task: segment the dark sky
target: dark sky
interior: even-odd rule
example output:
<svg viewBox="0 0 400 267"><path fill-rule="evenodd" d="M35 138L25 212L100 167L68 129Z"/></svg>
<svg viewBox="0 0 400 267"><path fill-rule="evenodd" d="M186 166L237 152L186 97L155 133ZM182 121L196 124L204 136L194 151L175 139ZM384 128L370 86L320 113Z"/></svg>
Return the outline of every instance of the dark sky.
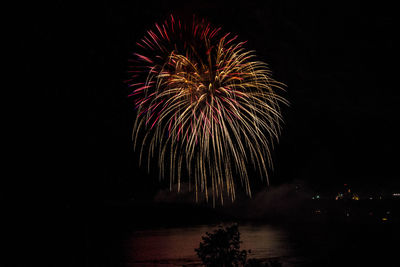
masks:
<svg viewBox="0 0 400 267"><path fill-rule="evenodd" d="M164 188L165 183L158 181L157 172L148 173L137 165L138 155L132 149L131 135L135 114L131 100L126 97L130 92L123 82L127 77L128 58L135 50L135 44L154 23L163 21L170 13L183 17L195 14L208 20L214 25L223 27L223 31L237 33L242 40L248 40L247 48L256 50L259 58L269 63L275 78L288 85L286 96L292 104L283 110L285 121L281 141L274 151L275 170L272 174L272 183L276 185L300 180L319 190L337 187L345 182L361 186L375 186L391 189L393 184L398 184L398 170L399 132L396 127L399 122L397 109L400 102L397 79L398 48L393 44L397 31L394 22L396 8L375 2L355 1L321 1L317 4L309 4L304 1L244 1L240 4L211 1L120 1L98 1L92 5L69 6L61 0L49 6L43 6L42 13L30 14L24 25L30 31L22 43L24 51L31 51L23 64L24 69L38 84L36 91L42 91L44 105L40 107L41 124L32 124L32 129L43 128L37 146L46 142L47 156L41 165L46 173L40 181L27 183L39 187L47 187L46 196L68 204L72 203L135 199L151 200L158 191Z"/></svg>

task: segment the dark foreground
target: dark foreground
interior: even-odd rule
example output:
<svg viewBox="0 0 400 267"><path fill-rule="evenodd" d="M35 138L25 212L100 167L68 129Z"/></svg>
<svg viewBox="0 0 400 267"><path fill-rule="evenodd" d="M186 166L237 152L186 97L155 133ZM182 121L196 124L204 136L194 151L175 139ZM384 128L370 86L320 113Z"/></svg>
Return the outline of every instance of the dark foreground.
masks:
<svg viewBox="0 0 400 267"><path fill-rule="evenodd" d="M251 242L243 244L246 249L256 250L254 254L249 254L249 258L278 258L286 266L398 266L399 262L398 244L400 235L399 224L397 220L369 220L363 217L354 219L346 218L335 220L330 219L323 215L310 216L307 220L291 220L280 218L260 220L236 219L235 222L239 222L239 232L242 228L242 240L248 240L253 228L255 233ZM174 248L185 247L184 241L189 243L185 246L192 245L196 237L186 241L179 236L184 236L192 229L203 229L189 235L198 235L197 242L201 242L201 235L215 228L217 224L223 222L228 223L233 221L227 215L223 216L215 212L214 216L204 217L208 210L189 211L185 209L162 207L151 210L157 214L149 214L139 210L133 211L131 207L108 208L88 219L85 231L85 266L100 266L108 267L123 266L127 267L141 266L132 254L132 244L136 233L150 232L150 239L157 243L158 248L153 251L147 251L147 255L154 255L154 260L164 247ZM178 239L173 233L169 239L158 239L160 231L178 231ZM153 260L153 266L182 266L185 264ZM138 247L148 245L149 239L137 239L141 244L133 244ZM273 235L264 235L260 233L273 227ZM275 249L266 245L271 245L270 238L278 241ZM193 251L193 261L189 260L185 265L195 264L195 252ZM143 261L142 266L152 266L146 265ZM265 253L259 251L265 249Z"/></svg>
<svg viewBox="0 0 400 267"><path fill-rule="evenodd" d="M141 204L142 205L95 205L82 209L71 207L48 210L34 210L30 206L31 213L24 215L20 225L14 225L10 246L21 248L13 258L13 264L8 266L63 266L108 267L160 266L188 266L197 263L195 251L186 263L180 265L175 261L154 261L148 265L149 261L140 263L133 252L133 246L143 248L147 247L147 256L158 255L165 246L179 251L179 247L185 247L185 233L190 233L191 238L187 246L194 246L195 242L200 242L205 231L211 231L220 223L238 222L243 240L253 240L244 244L245 248L254 250L254 254L249 254L249 258L276 258L283 263L283 267L298 266L313 266L317 267L332 266L399 266L399 241L400 235L399 222L394 215L388 220L377 219L369 220L364 217L356 219L347 218L333 219L323 214L316 214L299 218L270 217L262 220L234 218L215 209L197 207ZM148 237L152 238L159 248L152 252ZM158 239L157 233L169 233L167 237ZM142 239L136 239L137 233L142 234ZM273 234L258 234L266 232Z"/></svg>

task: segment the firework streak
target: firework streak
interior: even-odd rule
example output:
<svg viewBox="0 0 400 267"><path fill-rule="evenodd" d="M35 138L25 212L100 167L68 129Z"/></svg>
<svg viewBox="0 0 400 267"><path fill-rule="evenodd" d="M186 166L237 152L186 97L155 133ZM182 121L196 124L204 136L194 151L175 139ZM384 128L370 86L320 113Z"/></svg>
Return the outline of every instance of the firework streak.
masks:
<svg viewBox="0 0 400 267"><path fill-rule="evenodd" d="M249 196L251 195L248 171L248 165L258 170L262 179L266 178L268 183L268 168L272 168L271 150L280 133L281 114L279 104L288 102L275 91L283 90L284 84L271 79L271 74L267 64L256 60L254 52L243 49L245 42L236 42L237 36L221 33L221 28L214 28L204 20L198 22L193 16L193 22L185 24L171 15L162 25L157 24L137 44L138 51L131 60L129 85L137 112L133 135L135 148L140 144L140 161L147 154L148 169L152 158L157 154L161 178L169 174L171 190L176 183L178 192L181 187L183 172L188 176L189 187L194 189L197 202L200 192L208 200L211 194L214 204L216 199L223 201L224 193L234 201L236 183L240 182Z"/></svg>

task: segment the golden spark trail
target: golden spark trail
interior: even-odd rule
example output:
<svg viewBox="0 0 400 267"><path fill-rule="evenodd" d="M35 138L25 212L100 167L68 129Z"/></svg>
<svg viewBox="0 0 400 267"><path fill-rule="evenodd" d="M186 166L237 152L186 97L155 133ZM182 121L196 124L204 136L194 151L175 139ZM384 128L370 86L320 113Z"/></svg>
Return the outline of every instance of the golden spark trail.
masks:
<svg viewBox="0 0 400 267"><path fill-rule="evenodd" d="M194 185L196 201L200 193L204 193L207 199L211 196L213 201L219 198L222 203L224 192L234 201L236 185L239 181L250 197L251 193L247 164L251 163L268 182L268 168L272 168L271 153L274 142L278 141L282 120L279 104L289 104L278 92L283 90L285 85L274 80L266 63L256 60L254 52L245 50L244 42L234 43L238 36L223 35L203 20L188 26L172 16L161 26L156 24L138 44L139 53L135 53L135 64L131 66L132 77L128 82L133 89L131 96L135 98L135 105L138 114L134 127L134 147L142 143L140 150L140 162L146 154L149 169L152 158L157 157L161 178L169 172L170 188L176 183L179 192L181 185L183 172L187 174L189 183Z"/></svg>

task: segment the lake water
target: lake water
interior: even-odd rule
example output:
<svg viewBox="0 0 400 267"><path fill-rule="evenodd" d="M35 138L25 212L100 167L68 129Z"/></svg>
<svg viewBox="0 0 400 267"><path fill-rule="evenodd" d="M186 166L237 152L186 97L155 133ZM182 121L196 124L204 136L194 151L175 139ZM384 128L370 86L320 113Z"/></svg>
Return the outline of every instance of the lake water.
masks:
<svg viewBox="0 0 400 267"><path fill-rule="evenodd" d="M247 258L268 259L276 259L282 263L282 267L339 267L371 266L398 267L400 261L399 252L400 228L398 223L389 221L333 220L329 218L322 217L318 220L302 221L297 222L281 220L271 220L263 223L247 222L239 222L239 230L242 243L241 249L252 250ZM193 222L177 220L172 211L160 209L156 211L157 217L138 216L142 213L136 212L132 216L128 216L125 209L113 210L93 215L86 221L85 236L85 255L86 267L141 267L199 266L201 263L194 250L199 247L201 241L206 232L212 232L218 228L217 222L226 222L228 225L231 220L216 220L209 222L200 223L201 217L192 217L197 213L181 215L177 218L193 218ZM70 247L74 248L77 244L71 241Z"/></svg>
<svg viewBox="0 0 400 267"><path fill-rule="evenodd" d="M247 258L268 259L276 259L281 262L283 267L300 267L375 266L398 266L399 260L398 253L399 227L395 224L352 224L348 223L342 224L316 223L312 224L277 225L261 224L238 224L242 242L241 249L252 250ZM183 227L150 227L146 229L137 227L115 239L115 234L111 232L112 239L102 239L105 244L98 243L104 249L106 254L100 257L96 252L96 257L102 264L92 266L103 266L144 267L153 266L157 267L184 266L200 266L201 263L193 249L198 248L202 236L217 229L217 225L194 225Z"/></svg>
<svg viewBox="0 0 400 267"><path fill-rule="evenodd" d="M202 236L207 232L211 232L217 228L217 226L209 225L200 225L190 227L147 229L134 231L126 244L126 252L127 266L133 267L146 266L196 266L202 264L193 249L198 248ZM265 259L270 258L277 258L286 266L295 266L297 261L301 261L301 258L295 256L295 252L288 238L288 233L284 230L274 226L268 225L240 225L239 229L243 243L241 245L241 249L252 250L248 257L249 258Z"/></svg>

